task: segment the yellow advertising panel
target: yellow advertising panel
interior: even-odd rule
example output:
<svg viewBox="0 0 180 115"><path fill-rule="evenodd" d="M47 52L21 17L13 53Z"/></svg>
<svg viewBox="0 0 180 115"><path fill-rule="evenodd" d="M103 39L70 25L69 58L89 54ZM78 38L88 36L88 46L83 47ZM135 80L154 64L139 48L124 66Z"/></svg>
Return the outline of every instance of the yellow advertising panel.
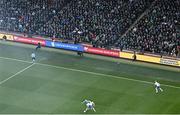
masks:
<svg viewBox="0 0 180 115"><path fill-rule="evenodd" d="M179 66L180 68L180 61L173 59L162 58L153 56L144 55L136 54L136 60L147 62L155 63L167 65L175 66ZM120 58L133 59L133 53L121 52L120 53L120 57L119 55Z"/></svg>
<svg viewBox="0 0 180 115"><path fill-rule="evenodd" d="M120 52L120 56L118 57L129 59L133 59L133 54L131 53L124 52Z"/></svg>
<svg viewBox="0 0 180 115"><path fill-rule="evenodd" d="M160 63L160 58L159 57L155 57L151 56L141 55L137 54L136 57L137 55L137 60L149 62L156 63Z"/></svg>
<svg viewBox="0 0 180 115"><path fill-rule="evenodd" d="M145 55L136 54L136 59L140 61L150 62L155 63L160 63L160 58L158 57L147 56ZM120 53L120 57L123 58L129 59L133 59L133 55L135 55L133 53L121 52Z"/></svg>
<svg viewBox="0 0 180 115"><path fill-rule="evenodd" d="M0 39L3 39L3 36L5 35L0 34Z"/></svg>
<svg viewBox="0 0 180 115"><path fill-rule="evenodd" d="M3 39L3 36L6 36L6 39L12 41L13 41L13 35L1 34L0 35L0 39Z"/></svg>

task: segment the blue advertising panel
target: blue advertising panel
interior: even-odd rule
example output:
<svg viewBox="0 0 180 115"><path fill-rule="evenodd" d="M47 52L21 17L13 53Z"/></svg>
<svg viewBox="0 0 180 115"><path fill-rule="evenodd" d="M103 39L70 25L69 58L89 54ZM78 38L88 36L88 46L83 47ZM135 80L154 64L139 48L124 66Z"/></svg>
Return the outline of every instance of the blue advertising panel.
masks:
<svg viewBox="0 0 180 115"><path fill-rule="evenodd" d="M80 51L84 51L84 49L82 45L72 44L63 43L59 42L55 42L46 40L45 44L46 42L46 46L51 47L62 49L69 50Z"/></svg>

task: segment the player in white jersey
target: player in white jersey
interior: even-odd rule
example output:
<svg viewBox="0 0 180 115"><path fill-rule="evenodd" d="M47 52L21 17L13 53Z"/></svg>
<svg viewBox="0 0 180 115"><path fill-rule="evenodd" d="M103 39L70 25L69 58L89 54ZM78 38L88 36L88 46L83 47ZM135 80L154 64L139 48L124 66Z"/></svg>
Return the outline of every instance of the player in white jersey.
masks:
<svg viewBox="0 0 180 115"><path fill-rule="evenodd" d="M36 56L34 52L31 54L32 61L34 64Z"/></svg>
<svg viewBox="0 0 180 115"><path fill-rule="evenodd" d="M85 104L90 103L92 101L88 100L85 99L82 103Z"/></svg>
<svg viewBox="0 0 180 115"><path fill-rule="evenodd" d="M160 90L162 93L163 90L160 86L160 82L159 84L156 80L154 83L154 84L156 92L157 94Z"/></svg>
<svg viewBox="0 0 180 115"><path fill-rule="evenodd" d="M93 110L95 112L97 111L94 109L95 105L95 103L89 100L84 100L82 103L86 105L86 110L85 108L84 112L87 112L87 110Z"/></svg>

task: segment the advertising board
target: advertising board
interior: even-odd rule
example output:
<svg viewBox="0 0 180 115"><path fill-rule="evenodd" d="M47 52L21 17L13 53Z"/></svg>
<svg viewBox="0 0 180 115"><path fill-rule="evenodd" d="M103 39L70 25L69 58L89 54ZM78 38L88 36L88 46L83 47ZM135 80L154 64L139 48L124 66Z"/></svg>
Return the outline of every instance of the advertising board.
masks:
<svg viewBox="0 0 180 115"><path fill-rule="evenodd" d="M6 40L14 41L13 40L13 35L4 34L0 34L0 39L3 39L4 36L6 36Z"/></svg>
<svg viewBox="0 0 180 115"><path fill-rule="evenodd" d="M170 65L176 66L180 66L179 61L180 63L180 61L176 60L169 59L161 58L160 61L161 64Z"/></svg>
<svg viewBox="0 0 180 115"><path fill-rule="evenodd" d="M55 42L47 40L46 39L46 43L45 41L46 46L51 47L62 49L68 50L79 51L84 51L84 47L82 45L74 44L63 43L59 42Z"/></svg>
<svg viewBox="0 0 180 115"><path fill-rule="evenodd" d="M115 57L119 57L119 51L112 50L108 50L104 49L91 47L85 46L84 47L84 51L88 53L97 54L107 56Z"/></svg>
<svg viewBox="0 0 180 115"><path fill-rule="evenodd" d="M18 36L14 36L14 41L24 43L37 45L39 43L43 46L45 46L45 40L33 38L22 37Z"/></svg>

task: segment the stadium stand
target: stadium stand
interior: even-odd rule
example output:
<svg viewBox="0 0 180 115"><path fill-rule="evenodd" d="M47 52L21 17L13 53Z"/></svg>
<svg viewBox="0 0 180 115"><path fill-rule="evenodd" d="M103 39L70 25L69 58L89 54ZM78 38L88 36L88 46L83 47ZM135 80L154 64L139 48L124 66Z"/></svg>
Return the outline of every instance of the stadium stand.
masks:
<svg viewBox="0 0 180 115"><path fill-rule="evenodd" d="M1 7L0 8L0 29L3 30L11 31L16 32L23 32L29 34L39 34L38 29L45 24L47 20L51 20L50 19L55 13L56 9L60 8L64 5L65 5L68 0L53 0L55 1L49 0L8 0L1 0L0 2L0 6L3 6Z"/></svg>
<svg viewBox="0 0 180 115"><path fill-rule="evenodd" d="M53 36L60 38L66 39L70 39L79 42L84 41L82 42L87 42L92 44L96 47L107 47L110 45L112 45L115 40L119 38L119 37L137 18L150 4L153 1L149 0L128 1L122 0L115 0L111 1L107 0L81 0L83 1L76 0L72 0L69 4L59 11L57 11L58 13L40 29L40 31L44 30L48 32L53 32L47 34ZM47 26L47 25L51 25L52 26Z"/></svg>
<svg viewBox="0 0 180 115"><path fill-rule="evenodd" d="M153 6L149 10L145 16L140 19L137 23L123 38L118 40L117 44L120 46L122 45L124 49L135 50L137 50L143 52L161 53L163 55L172 55L177 56L179 48L178 47L180 44L180 33L179 29L180 13L180 1L178 0L168 1L170 0L157 0Z"/></svg>
<svg viewBox="0 0 180 115"><path fill-rule="evenodd" d="M67 40L71 40L75 43L83 42L91 44L95 47L108 48L116 47L122 50L134 50L142 52L146 52L157 53L162 55L166 55L177 56L179 51L180 39L179 35L180 5L179 0L172 0L174 1L166 0L99 0L32 0L0 0L0 30L6 31L19 32L24 33L30 35L38 35L45 36ZM132 26L135 21L138 21L133 27ZM127 31L130 27L133 28ZM142 16L143 12L146 14ZM127 33L123 35L126 31Z"/></svg>

